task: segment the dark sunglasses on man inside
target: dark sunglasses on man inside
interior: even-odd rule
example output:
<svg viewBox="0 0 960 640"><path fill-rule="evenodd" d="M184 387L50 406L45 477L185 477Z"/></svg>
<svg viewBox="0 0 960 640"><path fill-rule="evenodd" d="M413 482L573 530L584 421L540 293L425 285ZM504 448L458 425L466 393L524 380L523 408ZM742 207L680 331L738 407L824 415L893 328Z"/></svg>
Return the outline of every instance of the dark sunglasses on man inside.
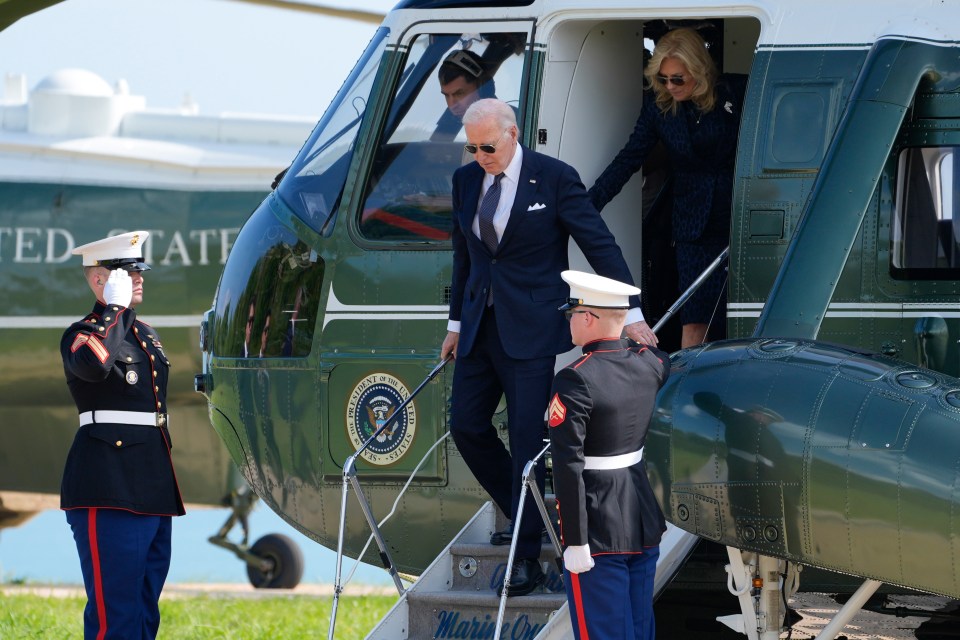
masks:
<svg viewBox="0 0 960 640"><path fill-rule="evenodd" d="M464 145L465 151L470 154L476 154L480 150L487 154L492 154L496 153L498 145L499 145L504 135L508 129L505 129L501 134L496 143L490 144L478 144L468 143Z"/></svg>
<svg viewBox="0 0 960 640"><path fill-rule="evenodd" d="M669 81L669 83L679 87L684 85L686 81L685 78L681 73L676 75L667 76L661 75L657 75L656 78L661 85L666 85Z"/></svg>

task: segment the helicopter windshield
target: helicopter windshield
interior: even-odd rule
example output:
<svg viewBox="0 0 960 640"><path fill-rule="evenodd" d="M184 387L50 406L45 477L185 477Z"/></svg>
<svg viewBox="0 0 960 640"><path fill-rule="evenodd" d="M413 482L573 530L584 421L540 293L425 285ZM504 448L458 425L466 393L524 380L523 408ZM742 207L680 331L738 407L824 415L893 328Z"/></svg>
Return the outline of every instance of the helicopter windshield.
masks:
<svg viewBox="0 0 960 640"><path fill-rule="evenodd" d="M371 242L368 247L392 248L399 245L448 247L452 226L452 174L462 165L473 161L473 156L465 152L462 116L470 105L482 98L499 98L519 110L527 40L527 32L493 32L489 33L420 34L410 44L402 78L392 102L385 128L375 152L357 225L360 235Z"/></svg>
<svg viewBox="0 0 960 640"><path fill-rule="evenodd" d="M328 108L284 178L277 190L279 196L296 214L314 230L322 233L327 230L337 208L355 146L355 140L361 124L379 64L383 56L389 30L381 27L376 33L362 56Z"/></svg>

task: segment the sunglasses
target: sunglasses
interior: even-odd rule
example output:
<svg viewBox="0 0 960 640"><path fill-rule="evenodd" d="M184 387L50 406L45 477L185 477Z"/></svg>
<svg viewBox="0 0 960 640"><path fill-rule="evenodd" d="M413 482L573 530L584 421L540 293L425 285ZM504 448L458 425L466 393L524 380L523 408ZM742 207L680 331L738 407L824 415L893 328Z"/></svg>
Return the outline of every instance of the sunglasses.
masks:
<svg viewBox="0 0 960 640"><path fill-rule="evenodd" d="M564 315L568 321L572 319L573 315L580 314L588 314L592 316L597 319L599 319L598 315L588 310L577 310L569 309L564 311Z"/></svg>
<svg viewBox="0 0 960 640"><path fill-rule="evenodd" d="M686 81L682 73L677 75L666 76L662 75L657 75L656 78L660 84L665 85L669 83L675 86L684 86Z"/></svg>
<svg viewBox="0 0 960 640"><path fill-rule="evenodd" d="M480 150L487 154L492 154L496 153L497 147L508 129L505 129L501 134L496 143L490 144L476 144L468 143L464 145L465 151L470 154L476 154Z"/></svg>
<svg viewBox="0 0 960 640"><path fill-rule="evenodd" d="M456 51L448 56L444 61L444 64L450 64L457 67L466 72L475 79L481 77L483 70L480 65L464 51Z"/></svg>

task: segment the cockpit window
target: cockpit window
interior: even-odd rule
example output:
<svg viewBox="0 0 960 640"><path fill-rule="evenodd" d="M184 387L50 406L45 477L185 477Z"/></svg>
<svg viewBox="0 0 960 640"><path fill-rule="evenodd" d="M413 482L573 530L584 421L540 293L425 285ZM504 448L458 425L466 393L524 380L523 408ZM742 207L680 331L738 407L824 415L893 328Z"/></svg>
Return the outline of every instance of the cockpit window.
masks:
<svg viewBox="0 0 960 640"><path fill-rule="evenodd" d="M960 162L956 158L957 147L938 147L908 148L901 152L898 160L895 217L892 233L892 273L895 278L916 279L957 279L960 275L960 212L957 208L960 202L955 201L956 189L960 188Z"/></svg>
<svg viewBox="0 0 960 640"><path fill-rule="evenodd" d="M344 186L347 172L356 144L356 137L362 121L376 73L384 52L389 29L380 28L329 107L278 187L278 194L294 213L316 231L326 234L330 231Z"/></svg>
<svg viewBox="0 0 960 640"><path fill-rule="evenodd" d="M452 175L457 168L473 160L473 156L464 151L465 136L460 119L469 105L481 98L496 97L519 109L527 37L525 33L424 34L412 41L401 81L393 100L380 145L377 149L358 222L359 231L364 238L393 248L400 244L437 244L447 248L452 228Z"/></svg>
<svg viewBox="0 0 960 640"><path fill-rule="evenodd" d="M218 289L215 304L216 313L213 328L213 352L216 356L250 358L279 357L304 357L310 354L317 317L324 267L322 259L274 216L267 201L260 205L243 227L229 256Z"/></svg>

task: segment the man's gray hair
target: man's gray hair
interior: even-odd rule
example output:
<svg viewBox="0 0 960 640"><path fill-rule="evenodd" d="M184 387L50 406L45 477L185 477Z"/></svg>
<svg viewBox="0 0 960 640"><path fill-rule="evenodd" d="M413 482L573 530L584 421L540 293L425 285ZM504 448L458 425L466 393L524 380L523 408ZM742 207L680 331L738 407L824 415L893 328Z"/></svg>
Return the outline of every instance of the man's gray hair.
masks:
<svg viewBox="0 0 960 640"><path fill-rule="evenodd" d="M464 114L462 119L463 125L476 125L491 118L495 118L498 124L499 128L506 129L517 124L515 114L512 108L506 103L500 100L492 98L477 100L470 106Z"/></svg>

